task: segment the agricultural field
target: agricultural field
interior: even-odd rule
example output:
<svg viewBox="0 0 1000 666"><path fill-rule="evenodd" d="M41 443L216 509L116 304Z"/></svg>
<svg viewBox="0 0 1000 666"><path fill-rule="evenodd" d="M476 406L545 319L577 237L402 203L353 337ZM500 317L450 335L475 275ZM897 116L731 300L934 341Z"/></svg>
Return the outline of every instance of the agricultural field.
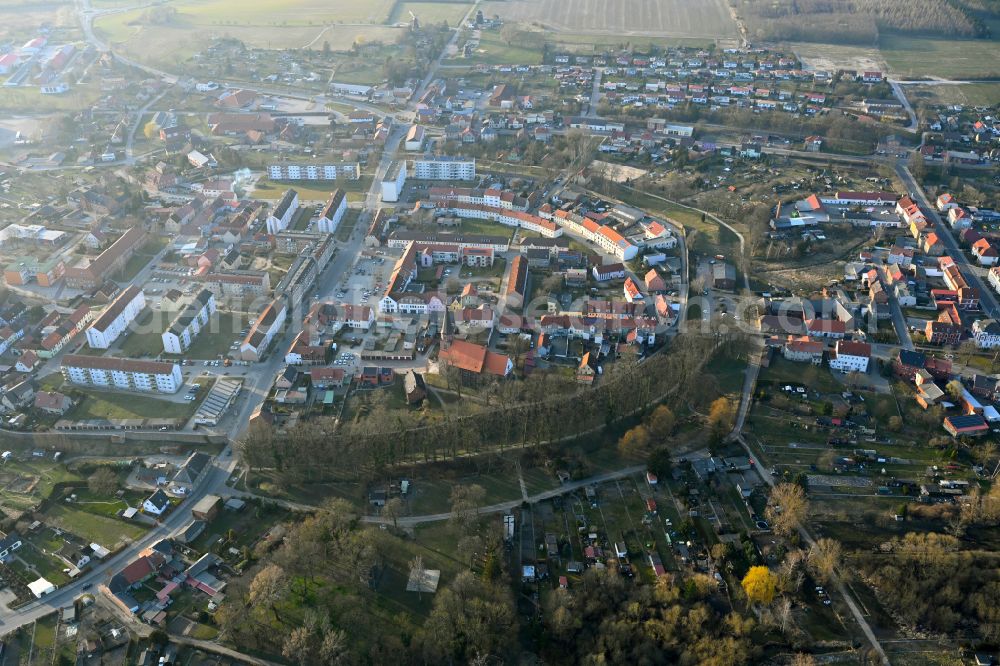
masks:
<svg viewBox="0 0 1000 666"><path fill-rule="evenodd" d="M716 41L710 37L693 37L677 36L663 37L658 35L640 36L625 36L617 34L598 34L567 32L551 32L545 34L545 42L560 51L568 51L581 54L594 53L601 53L609 49L615 49L627 45L631 45L639 49L646 49L651 46L661 48L677 47L710 48Z"/></svg>
<svg viewBox="0 0 1000 666"><path fill-rule="evenodd" d="M380 23L384 21L392 4L391 0L371 0L361 3L350 0L257 0L248 3L231 0L178 0L168 4L186 19L198 24L209 24L222 25L235 23L234 17L239 17L238 22L248 25L282 26L287 25L321 25L329 23Z"/></svg>
<svg viewBox="0 0 1000 666"><path fill-rule="evenodd" d="M993 104L1000 100L1000 83L972 83L970 84L942 85L907 85L904 90L911 103L915 105L922 103L945 105L958 104L979 106Z"/></svg>
<svg viewBox="0 0 1000 666"><path fill-rule="evenodd" d="M445 60L444 64L450 65L493 64L515 63L524 64L540 64L542 60L542 45L544 40L540 38L536 47L528 47L509 44L500 38L497 32L483 31L481 35L479 47L469 58L459 58L451 60Z"/></svg>
<svg viewBox="0 0 1000 666"><path fill-rule="evenodd" d="M9 39L20 45L28 39L25 35L38 29L39 25L43 23L53 28L76 28L77 24L74 11L74 3L70 0L0 0L0 36L5 40Z"/></svg>
<svg viewBox="0 0 1000 666"><path fill-rule="evenodd" d="M650 35L696 38L729 38L735 36L736 26L724 2L720 0L707 0L703 2L693 2L689 0L622 0L611 3L600 0L514 0L510 2L486 2L481 5L484 15L498 14L506 21L543 26L546 30L611 34L620 39Z"/></svg>
<svg viewBox="0 0 1000 666"><path fill-rule="evenodd" d="M921 78L970 79L993 77L1000 73L1000 67L995 63L1000 41L984 39L940 39L922 38L917 41L900 34L882 33L879 38L879 47L822 44L798 42L785 44L783 48L792 51L810 68L834 70L841 69L872 70L887 71L892 78L907 79ZM997 98L993 96L983 102L995 102Z"/></svg>
<svg viewBox="0 0 1000 666"><path fill-rule="evenodd" d="M914 40L904 35L884 34L880 36L880 51L889 67L890 74L897 78L937 77L955 79L966 79L992 77L1000 74L1000 65L997 55L1000 50L1000 40L926 39ZM996 102L996 97L991 101Z"/></svg>
<svg viewBox="0 0 1000 666"><path fill-rule="evenodd" d="M411 12L417 17L421 25L438 24L442 22L447 22L449 26L455 26L460 23L470 8L470 4L459 2L396 2L387 21L389 24L408 23L411 19Z"/></svg>
<svg viewBox="0 0 1000 666"><path fill-rule="evenodd" d="M327 41L334 50L349 50L355 42L374 42L396 43L403 29L377 24L373 22L323 25L324 19L303 19L299 21L269 20L267 14L259 12L259 7L249 15L239 10L243 23L224 22L205 11L223 3L216 2L196 8L185 3L176 5L180 12L168 22L154 23L149 21L144 10L127 11L102 17L95 22L95 32L113 46L144 62L153 62L164 65L179 65L213 38L227 37L239 40L250 47L273 48L302 48L319 47ZM326 13L327 20L333 21L331 14Z"/></svg>

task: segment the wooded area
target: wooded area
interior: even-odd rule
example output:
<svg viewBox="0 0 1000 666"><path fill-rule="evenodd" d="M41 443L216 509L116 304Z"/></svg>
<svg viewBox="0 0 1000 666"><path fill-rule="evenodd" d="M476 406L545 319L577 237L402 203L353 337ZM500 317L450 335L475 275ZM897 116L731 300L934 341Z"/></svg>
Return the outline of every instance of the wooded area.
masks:
<svg viewBox="0 0 1000 666"><path fill-rule="evenodd" d="M376 478L388 465L455 459L460 456L568 440L604 427L645 408L649 404L671 395L685 395L691 386L701 381L700 371L715 354L740 349L746 338L734 330L726 340L690 335L675 339L668 353L659 353L640 361L624 359L615 364L598 387L584 392L559 393L529 382L500 382L495 388L490 408L472 415L446 419L433 425L417 425L410 411L374 409L364 419L336 427L331 419L314 419L302 423L283 435L270 428L252 428L239 443L240 454L252 469L270 469L292 482Z"/></svg>

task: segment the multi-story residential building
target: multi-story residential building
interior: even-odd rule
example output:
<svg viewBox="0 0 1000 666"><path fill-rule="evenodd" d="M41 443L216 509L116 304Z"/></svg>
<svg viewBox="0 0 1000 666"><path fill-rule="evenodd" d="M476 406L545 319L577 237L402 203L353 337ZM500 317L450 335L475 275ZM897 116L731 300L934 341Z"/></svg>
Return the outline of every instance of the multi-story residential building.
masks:
<svg viewBox="0 0 1000 666"><path fill-rule="evenodd" d="M867 373L871 352L871 345L867 343L844 340L837 340L829 360L830 368L842 372L854 372Z"/></svg>
<svg viewBox="0 0 1000 666"><path fill-rule="evenodd" d="M996 291L1000 292L1000 267L994 267L990 269L988 276L988 282Z"/></svg>
<svg viewBox="0 0 1000 666"><path fill-rule="evenodd" d="M23 328L19 325L12 327L7 325L0 329L0 355L5 353L19 340L23 338L24 334Z"/></svg>
<svg viewBox="0 0 1000 666"><path fill-rule="evenodd" d="M118 295L86 331L88 346L94 349L107 349L125 332L128 326L142 311L146 304L144 292L134 285L130 285Z"/></svg>
<svg viewBox="0 0 1000 666"><path fill-rule="evenodd" d="M335 233L347 209L347 203L346 196L343 190L339 188L333 192L321 211L317 227L320 232L329 233Z"/></svg>
<svg viewBox="0 0 1000 666"><path fill-rule="evenodd" d="M381 183L381 197L384 202L397 203L404 187L407 176L407 170L405 161L397 161L390 164L385 176Z"/></svg>
<svg viewBox="0 0 1000 666"><path fill-rule="evenodd" d="M822 361L824 346L823 342L812 340L807 337L789 339L782 347L782 354L785 359L796 362L809 362L816 365L820 365Z"/></svg>
<svg viewBox="0 0 1000 666"><path fill-rule="evenodd" d="M941 321L928 321L925 327L924 333L928 344L941 345L956 345L960 342L963 331L962 325Z"/></svg>
<svg viewBox="0 0 1000 666"><path fill-rule="evenodd" d="M356 162L343 162L320 165L299 165L295 164L275 165L268 166L268 177L274 180L333 180L342 179L357 180L360 176L360 164Z"/></svg>
<svg viewBox="0 0 1000 666"><path fill-rule="evenodd" d="M244 298L266 294L270 289L270 278L268 272L248 271L235 271L230 273L212 273L202 277L202 282L218 298Z"/></svg>
<svg viewBox="0 0 1000 666"><path fill-rule="evenodd" d="M552 221L569 232L581 236L623 261L631 260L637 256L639 248L614 229L609 226L599 224L592 220L579 215L561 210L556 210L551 216ZM543 219L547 215L542 215L540 210L540 215Z"/></svg>
<svg viewBox="0 0 1000 666"><path fill-rule="evenodd" d="M284 324L286 319L286 308L281 299L274 299L260 313L241 343L239 351L243 361L259 361L273 340Z"/></svg>
<svg viewBox="0 0 1000 666"><path fill-rule="evenodd" d="M179 364L167 362L128 359L113 357L101 357L69 354L63 357L61 368L65 379L73 384L125 391L135 391L171 394L175 393L182 387L183 379Z"/></svg>
<svg viewBox="0 0 1000 666"><path fill-rule="evenodd" d="M65 265L62 259L57 256L44 261L39 260L33 257L22 257L12 262L5 267L4 274L6 284L12 286L22 286L34 282L43 287L49 287L53 286L62 279L66 271Z"/></svg>
<svg viewBox="0 0 1000 666"><path fill-rule="evenodd" d="M132 227L97 257L81 265L66 267L65 272L66 282L69 286L86 289L98 287L124 267L128 261L138 250L146 240L147 234L141 227Z"/></svg>
<svg viewBox="0 0 1000 666"><path fill-rule="evenodd" d="M427 156L413 160L413 178L428 180L476 180L476 163L474 158L439 156Z"/></svg>
<svg viewBox="0 0 1000 666"><path fill-rule="evenodd" d="M460 250L471 249L485 249L500 253L508 252L510 248L510 238L502 236L496 236L465 234L431 233L403 230L397 230L392 233L387 242L388 247L398 249L406 248L411 242L423 245L456 245Z"/></svg>
<svg viewBox="0 0 1000 666"><path fill-rule="evenodd" d="M972 326L973 338L978 348L983 349L992 349L1000 347L1000 323L992 319L982 319L973 322Z"/></svg>
<svg viewBox="0 0 1000 666"><path fill-rule="evenodd" d="M40 358L50 358L58 353L64 347L66 343L83 330L95 318L92 312L86 305L82 305L71 314L47 323L43 320L39 333L40 342L35 350Z"/></svg>
<svg viewBox="0 0 1000 666"><path fill-rule="evenodd" d="M550 238L561 236L564 232L557 224L536 215L520 211L486 205L452 201L439 204L439 210L444 210L462 218L485 219L509 226L518 227L541 234Z"/></svg>
<svg viewBox="0 0 1000 666"><path fill-rule="evenodd" d="M299 206L299 197L297 191L290 189L285 192L268 217L266 221L266 227L269 234L276 234L287 229L294 216Z"/></svg>
<svg viewBox="0 0 1000 666"><path fill-rule="evenodd" d="M216 303L214 294L208 289L202 289L191 303L186 306L175 318L168 329L162 333L161 337L165 354L181 354L187 351L195 337L208 325L212 314L216 311Z"/></svg>
<svg viewBox="0 0 1000 666"><path fill-rule="evenodd" d="M442 208L448 208L448 204L452 202L467 204L474 204L510 210L527 211L530 203L529 198L521 197L511 191L492 188L486 190L461 187L447 187L439 186L429 188L428 195L430 200Z"/></svg>

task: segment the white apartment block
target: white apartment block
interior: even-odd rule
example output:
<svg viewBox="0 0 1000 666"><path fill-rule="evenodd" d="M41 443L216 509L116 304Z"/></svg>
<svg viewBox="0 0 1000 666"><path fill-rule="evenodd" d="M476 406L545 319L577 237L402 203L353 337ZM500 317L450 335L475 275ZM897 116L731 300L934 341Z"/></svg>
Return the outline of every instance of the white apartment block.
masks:
<svg viewBox="0 0 1000 666"><path fill-rule="evenodd" d="M266 224L268 233L273 235L278 233L287 229L299 207L299 197L297 192L293 189L289 189L283 195L267 219Z"/></svg>
<svg viewBox="0 0 1000 666"><path fill-rule="evenodd" d="M216 302L214 294L209 289L202 289L191 303L180 312L175 318L168 329L162 333L161 337L165 354L181 354L187 351L194 339L208 324L212 314L216 312Z"/></svg>
<svg viewBox="0 0 1000 666"><path fill-rule="evenodd" d="M331 195L321 212L317 225L318 231L326 233L335 233L347 209L347 201L346 196L343 190L337 188Z"/></svg>
<svg viewBox="0 0 1000 666"><path fill-rule="evenodd" d="M65 355L61 367L64 378L72 384L121 391L172 394L177 392L183 384L183 379L179 364L166 362L139 360L111 357L95 357L80 355Z"/></svg>
<svg viewBox="0 0 1000 666"><path fill-rule="evenodd" d="M273 340L284 324L286 319L286 309L282 299L276 299L267 305L261 312L240 345L240 355L242 360L249 361L259 361Z"/></svg>
<svg viewBox="0 0 1000 666"><path fill-rule="evenodd" d="M413 178L428 180L474 180L476 176L476 163L474 158L440 157L429 157L413 160Z"/></svg>
<svg viewBox="0 0 1000 666"><path fill-rule="evenodd" d="M93 322L86 332L88 347L95 349L108 349L126 330L128 326L142 311L145 307L146 303L143 291L133 285L122 291L97 319Z"/></svg>
<svg viewBox="0 0 1000 666"><path fill-rule="evenodd" d="M333 180L342 179L357 180L360 176L360 166L358 162L345 162L336 164L314 165L296 165L292 164L268 166L268 177L274 180Z"/></svg>
<svg viewBox="0 0 1000 666"><path fill-rule="evenodd" d="M400 161L391 163L381 184L381 197L384 202L397 202L402 193L407 176L407 170L405 161Z"/></svg>
<svg viewBox="0 0 1000 666"><path fill-rule="evenodd" d="M203 278L203 284L213 292L217 297L230 298L243 298L266 294L270 289L270 278L268 272L256 271L241 271L239 272L209 274Z"/></svg>

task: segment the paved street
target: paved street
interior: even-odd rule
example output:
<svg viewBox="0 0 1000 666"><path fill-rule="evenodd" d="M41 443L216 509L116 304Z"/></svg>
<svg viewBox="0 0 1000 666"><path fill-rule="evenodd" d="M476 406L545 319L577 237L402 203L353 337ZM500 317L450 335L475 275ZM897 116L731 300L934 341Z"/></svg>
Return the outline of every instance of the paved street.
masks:
<svg viewBox="0 0 1000 666"><path fill-rule="evenodd" d="M934 230L946 246L948 255L955 261L971 287L978 289L980 294L982 308L985 314L994 319L1000 318L1000 306L993 291L983 280L980 273L982 269L974 265L959 246L952 229L948 226L904 164L901 162L896 165L896 171L915 200L927 215L936 225Z"/></svg>
<svg viewBox="0 0 1000 666"><path fill-rule="evenodd" d="M896 333L902 347L909 350L913 350L914 346L909 332L909 328L896 295L887 286L891 283L887 278L885 265L879 265L878 270L881 283L888 298L891 316Z"/></svg>
<svg viewBox="0 0 1000 666"><path fill-rule="evenodd" d="M121 568L142 550L160 539L170 537L182 531L191 521L190 508L207 494L233 495L226 482L236 468L237 462L230 443L213 461L192 493L159 524L145 535L112 557L87 571L72 583L15 611L0 608L0 636L35 621L58 609L72 604L85 585L96 586L106 581L111 573ZM283 365L284 352L300 329L303 312L291 312L289 318L291 323L282 339L275 340L266 360L253 366L239 398L228 419L225 432L233 442L242 434L252 414L264 401L276 374ZM396 155L400 144L408 129L406 123L396 123L384 152L365 202L366 210L347 243L341 244L326 270L317 280L317 293L326 293L351 271L360 253L366 228L365 223L378 207L382 178ZM78 10L88 40L100 48L104 46L93 35L91 25L94 11L90 9L88 0L78 0ZM419 88L415 91L407 110L412 114L419 99L435 76L444 53L433 64ZM137 280L147 278L152 266L161 257L162 252L137 276ZM172 75L147 68L142 68L170 80L177 80ZM458 35L457 30L448 44L453 47ZM475 12L477 5L472 6L467 16Z"/></svg>

